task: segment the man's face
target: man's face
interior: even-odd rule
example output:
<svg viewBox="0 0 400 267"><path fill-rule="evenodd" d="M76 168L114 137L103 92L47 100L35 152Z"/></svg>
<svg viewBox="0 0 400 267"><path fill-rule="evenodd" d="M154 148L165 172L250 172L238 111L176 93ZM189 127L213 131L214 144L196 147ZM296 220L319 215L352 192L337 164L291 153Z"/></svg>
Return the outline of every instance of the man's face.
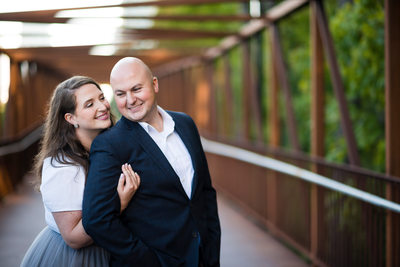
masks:
<svg viewBox="0 0 400 267"><path fill-rule="evenodd" d="M112 83L116 104L121 114L128 119L132 121L143 122L149 122L153 113L157 112L156 95L158 91L158 83L157 78L151 76L150 72L143 66L139 64L137 64L129 68L124 69L120 74L117 79L113 79Z"/></svg>

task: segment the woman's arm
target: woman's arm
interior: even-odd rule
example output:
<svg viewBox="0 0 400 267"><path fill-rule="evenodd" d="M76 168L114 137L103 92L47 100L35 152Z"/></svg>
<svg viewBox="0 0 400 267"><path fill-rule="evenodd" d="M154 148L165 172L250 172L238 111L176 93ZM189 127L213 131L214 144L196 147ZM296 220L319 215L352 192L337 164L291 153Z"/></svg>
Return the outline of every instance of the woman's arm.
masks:
<svg viewBox="0 0 400 267"><path fill-rule="evenodd" d="M89 245L93 243L91 238L85 231L82 224L82 211L66 211L62 212L54 212L52 213L55 220L62 236L67 245L74 249L78 249Z"/></svg>
<svg viewBox="0 0 400 267"><path fill-rule="evenodd" d="M74 249L78 249L89 245L93 243L92 239L86 232L83 227L82 222L82 211L78 210L76 211L72 211L54 212L52 213L58 227L63 238L67 245ZM120 198L121 204L121 212L125 209L136 191L140 183L140 178L137 173L133 171L130 165L126 164L121 166L122 172L117 188L118 194Z"/></svg>

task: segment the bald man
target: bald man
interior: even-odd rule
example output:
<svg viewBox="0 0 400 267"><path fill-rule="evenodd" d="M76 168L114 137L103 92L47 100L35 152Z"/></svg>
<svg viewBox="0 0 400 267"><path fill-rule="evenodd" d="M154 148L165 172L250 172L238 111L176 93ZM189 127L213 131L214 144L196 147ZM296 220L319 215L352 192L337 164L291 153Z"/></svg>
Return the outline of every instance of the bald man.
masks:
<svg viewBox="0 0 400 267"><path fill-rule="evenodd" d="M206 266L219 266L220 244L220 226L217 209L216 193L213 188L205 156L197 129L192 119L187 114L163 110L157 105L158 81L146 64L137 58L127 57L117 62L111 72L110 80L117 106L122 116L116 125L97 137L92 144L90 155L90 166L85 189L83 204L83 224L87 232L97 244L107 249L111 254L110 266L183 266L187 267ZM116 189L118 182L118 177L121 172L120 165L129 162L141 178L141 184L125 211L120 215L120 203Z"/></svg>

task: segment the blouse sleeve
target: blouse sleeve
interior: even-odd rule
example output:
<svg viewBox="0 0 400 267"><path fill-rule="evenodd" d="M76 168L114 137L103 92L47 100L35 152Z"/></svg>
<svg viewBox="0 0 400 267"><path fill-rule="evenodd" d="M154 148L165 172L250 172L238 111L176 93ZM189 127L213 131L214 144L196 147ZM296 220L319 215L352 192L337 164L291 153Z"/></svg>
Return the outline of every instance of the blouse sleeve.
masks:
<svg viewBox="0 0 400 267"><path fill-rule="evenodd" d="M41 191L44 204L49 210L51 212L69 211L82 210L82 204L85 181L85 175L82 167L78 166L57 163L54 159L51 166L50 159L46 159L43 165Z"/></svg>

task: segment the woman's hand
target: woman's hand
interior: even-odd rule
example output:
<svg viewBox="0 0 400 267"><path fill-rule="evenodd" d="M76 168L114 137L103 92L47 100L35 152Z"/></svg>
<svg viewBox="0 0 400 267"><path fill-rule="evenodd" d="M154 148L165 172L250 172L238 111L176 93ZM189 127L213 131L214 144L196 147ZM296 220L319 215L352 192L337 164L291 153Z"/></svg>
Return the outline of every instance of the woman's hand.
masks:
<svg viewBox="0 0 400 267"><path fill-rule="evenodd" d="M127 207L129 202L135 193L138 188L140 184L140 176L135 172L133 170L130 164L125 163L121 168L122 169L122 173L120 177L118 185L117 190L121 203L121 213Z"/></svg>

